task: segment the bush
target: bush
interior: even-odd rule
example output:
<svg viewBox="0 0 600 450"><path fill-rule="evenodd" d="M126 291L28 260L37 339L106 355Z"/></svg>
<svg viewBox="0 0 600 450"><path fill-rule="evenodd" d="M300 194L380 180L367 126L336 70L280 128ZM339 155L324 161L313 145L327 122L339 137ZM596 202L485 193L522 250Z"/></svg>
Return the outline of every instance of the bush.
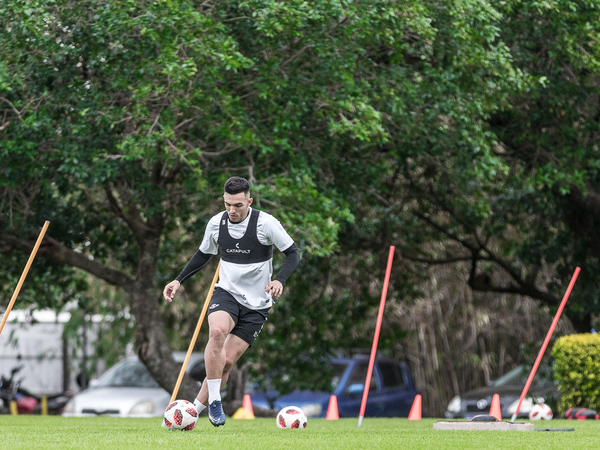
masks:
<svg viewBox="0 0 600 450"><path fill-rule="evenodd" d="M554 370L555 378L558 383L558 388L561 394L558 405L558 409L561 413L572 407L582 407L600 410L600 335L592 334L575 334L558 338L553 348L553 356L555 361Z"/></svg>

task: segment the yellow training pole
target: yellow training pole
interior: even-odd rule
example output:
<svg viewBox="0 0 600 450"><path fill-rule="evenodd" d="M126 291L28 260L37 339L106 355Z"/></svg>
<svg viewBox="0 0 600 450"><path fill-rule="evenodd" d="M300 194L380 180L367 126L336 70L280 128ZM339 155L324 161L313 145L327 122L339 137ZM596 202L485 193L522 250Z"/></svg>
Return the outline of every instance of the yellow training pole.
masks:
<svg viewBox="0 0 600 450"><path fill-rule="evenodd" d="M212 283L209 290L198 322L192 339L189 346L185 359L182 365L178 379L170 400L170 403L174 401L176 397L185 372L189 359L194 348L203 321L208 308L209 303L213 293L215 285L218 280L219 273L220 267L220 261L219 261Z"/></svg>
<svg viewBox="0 0 600 450"><path fill-rule="evenodd" d="M31 254L24 270L20 278L16 288L14 292L10 302L4 314L4 316L0 324L0 334L1 334L10 312L15 302L24 281L30 268L48 227L50 222L46 221L43 227L35 244Z"/></svg>
<svg viewBox="0 0 600 450"><path fill-rule="evenodd" d="M48 415L48 400L47 396L43 396L41 399L41 414L44 415Z"/></svg>

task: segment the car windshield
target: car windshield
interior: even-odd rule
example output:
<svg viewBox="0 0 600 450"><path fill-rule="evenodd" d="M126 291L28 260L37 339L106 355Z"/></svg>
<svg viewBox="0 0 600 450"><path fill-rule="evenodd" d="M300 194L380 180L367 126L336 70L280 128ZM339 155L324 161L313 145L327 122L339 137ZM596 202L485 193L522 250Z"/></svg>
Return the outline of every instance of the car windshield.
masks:
<svg viewBox="0 0 600 450"><path fill-rule="evenodd" d="M98 387L128 387L151 388L157 388L160 386L152 377L144 365L138 360L132 360L130 361L126 361L116 367L115 370L108 372L99 379Z"/></svg>
<svg viewBox="0 0 600 450"><path fill-rule="evenodd" d="M512 385L524 386L526 383L530 373L530 368L523 366L518 366L493 382L491 386L503 386ZM543 365L539 366L531 386L539 385L543 385L551 383L552 376L550 367Z"/></svg>
<svg viewBox="0 0 600 450"><path fill-rule="evenodd" d="M275 389L272 383L269 374L262 381L262 383L260 384L254 381L248 381L246 388L246 392L250 393L255 392L263 392L274 391ZM336 389L348 366L348 363L331 363L332 369L331 389L334 390Z"/></svg>
<svg viewBox="0 0 600 450"><path fill-rule="evenodd" d="M345 372L348 365L343 363L333 363L332 366L333 371L332 382L332 389L335 390L339 384L342 377Z"/></svg>

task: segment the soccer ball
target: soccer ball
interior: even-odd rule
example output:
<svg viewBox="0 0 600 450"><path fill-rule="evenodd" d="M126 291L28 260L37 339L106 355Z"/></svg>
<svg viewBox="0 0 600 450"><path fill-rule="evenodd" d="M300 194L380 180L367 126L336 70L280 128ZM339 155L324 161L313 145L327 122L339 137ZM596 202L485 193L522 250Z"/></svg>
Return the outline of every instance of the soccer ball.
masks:
<svg viewBox="0 0 600 450"><path fill-rule="evenodd" d="M279 428L301 429L307 427L307 419L306 415L301 408L294 406L289 406L284 408L277 414L276 423Z"/></svg>
<svg viewBox="0 0 600 450"><path fill-rule="evenodd" d="M553 413L551 409L548 405L542 403L533 405L529 413L530 420L551 420L553 417Z"/></svg>
<svg viewBox="0 0 600 450"><path fill-rule="evenodd" d="M165 411L164 416L165 425L172 430L178 430L191 431L196 425L198 418L198 414L196 409L192 403L186 400L176 400L168 405Z"/></svg>

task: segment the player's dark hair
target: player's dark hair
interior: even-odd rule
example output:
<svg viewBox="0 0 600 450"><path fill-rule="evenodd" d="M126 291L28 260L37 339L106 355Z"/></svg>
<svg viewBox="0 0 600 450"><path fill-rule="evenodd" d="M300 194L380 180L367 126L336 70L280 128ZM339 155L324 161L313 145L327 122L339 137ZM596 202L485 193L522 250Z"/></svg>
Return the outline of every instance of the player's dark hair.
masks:
<svg viewBox="0 0 600 450"><path fill-rule="evenodd" d="M225 183L224 188L225 193L232 195L234 195L242 192L249 196L250 188L249 182L245 178L239 177L234 176L229 178Z"/></svg>

